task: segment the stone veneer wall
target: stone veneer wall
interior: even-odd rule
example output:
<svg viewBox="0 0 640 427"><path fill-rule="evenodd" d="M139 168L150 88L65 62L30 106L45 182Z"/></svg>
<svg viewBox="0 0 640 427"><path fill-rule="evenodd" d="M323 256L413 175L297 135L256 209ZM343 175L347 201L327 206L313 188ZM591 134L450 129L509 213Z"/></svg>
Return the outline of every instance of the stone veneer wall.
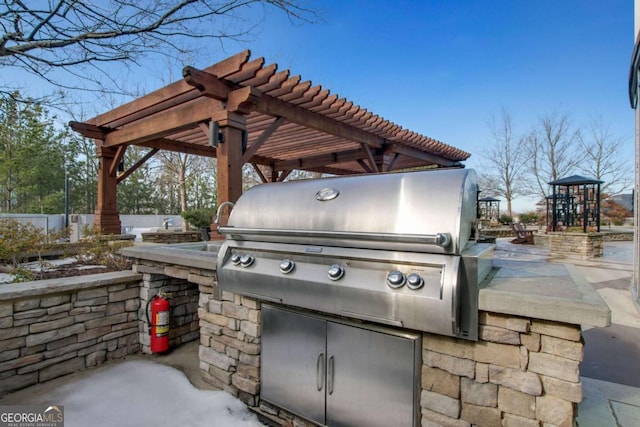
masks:
<svg viewBox="0 0 640 427"><path fill-rule="evenodd" d="M117 272L90 276L0 285L0 395L102 363L106 360L120 358L139 351L138 311L140 307L139 292L140 276L129 272Z"/></svg>
<svg viewBox="0 0 640 427"><path fill-rule="evenodd" d="M601 257L603 254L603 233L578 233L556 232L548 232L549 246L549 254L551 258L558 259L568 258L573 259L579 259L584 260L596 257Z"/></svg>
<svg viewBox="0 0 640 427"><path fill-rule="evenodd" d="M619 232L606 230L601 232L603 242L633 241L633 232L629 232L621 231ZM549 236L546 234L534 234L534 244L537 246L541 246L545 247L549 245Z"/></svg>
<svg viewBox="0 0 640 427"><path fill-rule="evenodd" d="M633 241L633 232L630 231L626 232L619 232L603 231L602 233L604 242L625 241Z"/></svg>
<svg viewBox="0 0 640 427"><path fill-rule="evenodd" d="M237 397L248 405L254 407L259 405L260 377L260 339L262 330L261 321L261 304L254 299L217 290L217 283L210 285L201 285L200 307L198 312L200 320L200 344L199 353L201 373L205 381Z"/></svg>
<svg viewBox="0 0 640 427"><path fill-rule="evenodd" d="M583 357L583 343L580 326L485 312L480 312L479 341L475 343L426 333L423 338L423 354L421 408L423 426L442 426L465 427L472 426L572 426L577 415L577 405L582 399L582 386L579 380L579 364Z"/></svg>
<svg viewBox="0 0 640 427"><path fill-rule="evenodd" d="M508 237L515 238L516 236L512 228L508 227L496 227L492 228L484 228L480 231L480 235L489 236L500 238L504 238ZM535 229L534 232L538 232Z"/></svg>
<svg viewBox="0 0 640 427"><path fill-rule="evenodd" d="M546 426L571 426L577 413L577 403L582 400L582 387L579 381L579 365L583 355L583 343L579 326L485 312L480 312L480 341L474 342L431 334L423 334L422 390L420 402L423 426ZM271 417L291 422L298 426L313 425L281 409L260 401L260 360L261 306L259 301L226 292L218 295L215 283L200 286L201 292L199 314L201 327L199 357L203 378L209 383L226 391Z"/></svg>

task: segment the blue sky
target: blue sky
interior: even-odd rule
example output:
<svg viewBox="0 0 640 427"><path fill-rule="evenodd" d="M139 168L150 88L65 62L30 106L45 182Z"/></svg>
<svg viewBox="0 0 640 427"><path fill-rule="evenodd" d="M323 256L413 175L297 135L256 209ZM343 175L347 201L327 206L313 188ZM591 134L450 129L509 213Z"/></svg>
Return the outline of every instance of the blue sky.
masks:
<svg viewBox="0 0 640 427"><path fill-rule="evenodd" d="M516 135L527 133L542 115L555 112L568 115L575 127L585 127L597 117L610 124L612 133L625 141L623 156L629 159L630 175L632 170L634 124L627 94L628 69L633 46L633 2L629 0L527 0L388 1L382 0L309 1L309 6L318 10L321 19L312 24L293 24L281 13L270 9L253 37L243 42L226 42L223 47L214 43L195 60L187 62L148 61L137 71L120 71L120 75L145 93L177 79L184 64L204 67L246 48L251 49L253 58L264 56L267 63L279 63L279 69L286 69L353 101L357 104L402 126L471 152L467 167L482 169L480 151L491 142L487 121L503 107L511 113ZM97 114L116 105L97 105ZM524 209L528 202L520 200L515 206Z"/></svg>
<svg viewBox="0 0 640 427"><path fill-rule="evenodd" d="M494 1L404 1L324 1L320 9L324 22L294 27L281 17L275 17L278 25L264 25L258 38L242 46L252 48L252 53L317 83L394 122L473 153L467 167L482 169L480 151L491 142L487 121L504 107L512 114L515 134L526 134L542 115L554 112L568 115L574 125L583 128L598 117L611 126L612 134L625 140L624 157L628 159L629 173L633 171L633 113L628 103L627 84L630 57L633 49L633 4L632 0ZM524 209L532 205L525 200L518 200L515 208Z"/></svg>

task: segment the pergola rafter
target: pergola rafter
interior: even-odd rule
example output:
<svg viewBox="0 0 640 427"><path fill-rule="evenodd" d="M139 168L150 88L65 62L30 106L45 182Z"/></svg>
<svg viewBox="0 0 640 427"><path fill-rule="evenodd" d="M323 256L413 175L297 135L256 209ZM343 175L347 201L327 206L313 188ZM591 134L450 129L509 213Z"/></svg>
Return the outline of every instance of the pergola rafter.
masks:
<svg viewBox="0 0 640 427"><path fill-rule="evenodd" d="M202 70L191 67L183 69L183 79L82 123L72 122L71 127L83 135L96 141L100 161L97 224L104 233L120 232L118 215L115 206L115 186L133 171L117 177L117 166L129 145L150 147L154 152L143 160L148 159L160 149L218 158L218 201L235 201L241 193L241 170L244 163L251 163L263 182L283 180L295 169L334 174L351 174L383 172L418 167L462 167L469 153L406 129L375 114L328 90L286 70L278 71L276 64L265 65L264 58L250 60L250 51L244 51ZM223 137L218 144L218 136L210 133L216 127ZM270 168L270 174L263 173L258 166Z"/></svg>

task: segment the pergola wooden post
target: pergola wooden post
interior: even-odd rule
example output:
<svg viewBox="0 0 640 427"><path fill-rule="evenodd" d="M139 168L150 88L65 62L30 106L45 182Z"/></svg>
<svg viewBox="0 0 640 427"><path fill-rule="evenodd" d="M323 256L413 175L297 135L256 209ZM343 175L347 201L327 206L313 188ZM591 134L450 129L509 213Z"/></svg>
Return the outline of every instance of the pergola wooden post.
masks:
<svg viewBox="0 0 640 427"><path fill-rule="evenodd" d="M97 146L96 151L99 161L97 195L97 204L94 216L94 226L98 228L103 234L121 234L121 223L117 209L117 166L120 161L117 148L105 147Z"/></svg>
<svg viewBox="0 0 640 427"><path fill-rule="evenodd" d="M226 111L219 111L212 115L212 120L217 123L222 137L217 146L217 197L218 205L224 202L229 201L235 203L242 194L243 141L244 135L246 131L246 118L242 115L237 113ZM222 212L220 224L225 225L229 215L230 209L226 208ZM210 229L215 230L215 226L213 223Z"/></svg>

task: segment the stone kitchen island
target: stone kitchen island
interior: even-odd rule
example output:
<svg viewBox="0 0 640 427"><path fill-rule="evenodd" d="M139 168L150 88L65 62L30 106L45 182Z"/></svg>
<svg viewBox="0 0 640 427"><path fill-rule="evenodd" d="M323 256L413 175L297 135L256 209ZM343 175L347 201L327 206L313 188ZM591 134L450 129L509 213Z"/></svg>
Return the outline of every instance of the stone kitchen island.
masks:
<svg viewBox="0 0 640 427"><path fill-rule="evenodd" d="M571 265L543 261L495 259L492 272L479 291L479 341L473 341L414 331L397 331L420 336L420 363L415 372L418 388L415 395L416 424L454 426L486 425L523 426L572 426L577 415L577 404L583 399L579 373L584 344L580 326L604 327L610 325L610 311L600 297ZM176 279L197 284L199 291L200 346L199 351L201 374L205 381L236 396L265 417L282 421L293 420L295 425L313 424L261 399L261 349L263 301L219 290L216 278L216 257L219 244L208 242L188 245L140 246L124 249L124 254L134 260L133 271L141 274L147 298L160 291L164 281L175 283ZM366 327L369 322L357 321Z"/></svg>

